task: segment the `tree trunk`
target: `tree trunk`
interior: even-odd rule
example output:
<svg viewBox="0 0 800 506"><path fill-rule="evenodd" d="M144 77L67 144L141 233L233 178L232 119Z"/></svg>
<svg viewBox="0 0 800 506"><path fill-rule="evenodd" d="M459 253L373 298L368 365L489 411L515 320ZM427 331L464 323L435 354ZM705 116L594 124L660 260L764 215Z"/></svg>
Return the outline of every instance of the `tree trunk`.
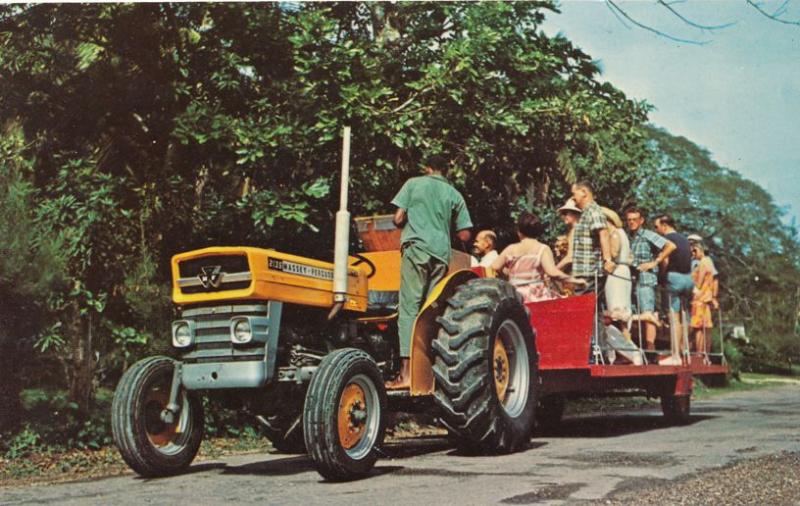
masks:
<svg viewBox="0 0 800 506"><path fill-rule="evenodd" d="M798 287L796 291L796 300L795 315L794 334L800 334L800 287Z"/></svg>
<svg viewBox="0 0 800 506"><path fill-rule="evenodd" d="M0 382L0 433L7 431L13 431L17 429L21 421L22 407L20 397L22 386L20 379L21 368L20 364L19 347L13 342L9 342L10 338L4 339L0 337L0 357L0 370L3 374L3 378Z"/></svg>
<svg viewBox="0 0 800 506"><path fill-rule="evenodd" d="M70 308L70 321L68 325L69 354L67 358L68 370L68 387L70 400L76 403L79 417L87 418L89 414L93 392L93 382L94 364L92 354L92 320L91 313L82 316L76 303L73 303Z"/></svg>

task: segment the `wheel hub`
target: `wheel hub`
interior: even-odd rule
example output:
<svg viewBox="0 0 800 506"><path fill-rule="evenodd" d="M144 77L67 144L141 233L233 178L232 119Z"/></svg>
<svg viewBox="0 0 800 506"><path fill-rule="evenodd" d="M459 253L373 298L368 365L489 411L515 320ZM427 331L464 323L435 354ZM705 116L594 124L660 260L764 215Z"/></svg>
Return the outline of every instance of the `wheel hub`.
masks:
<svg viewBox="0 0 800 506"><path fill-rule="evenodd" d="M368 416L366 408L366 398L364 390L358 385L351 383L343 390L339 405L338 416L338 430L341 446L346 449L350 449L357 445L364 435L366 430L366 423Z"/></svg>
<svg viewBox="0 0 800 506"><path fill-rule="evenodd" d="M493 353L494 376L495 386L498 397L502 402L505 398L506 393L508 389L510 376L509 371L509 357L502 339L499 335L495 341Z"/></svg>
<svg viewBox="0 0 800 506"><path fill-rule="evenodd" d="M161 415L168 403L169 394L166 390L158 388L153 388L148 394L145 400L145 415L146 419L145 424L148 438L153 445L157 447L163 447L168 445L173 442L179 433L179 425L177 417L173 417L173 420L169 423L165 422Z"/></svg>

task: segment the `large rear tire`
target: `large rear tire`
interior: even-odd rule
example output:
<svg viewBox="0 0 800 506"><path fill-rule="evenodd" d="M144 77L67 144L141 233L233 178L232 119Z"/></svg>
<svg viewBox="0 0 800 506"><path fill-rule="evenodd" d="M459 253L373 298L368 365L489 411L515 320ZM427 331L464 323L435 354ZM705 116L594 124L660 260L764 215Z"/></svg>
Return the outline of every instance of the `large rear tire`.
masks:
<svg viewBox="0 0 800 506"><path fill-rule="evenodd" d="M320 474L330 481L345 481L364 477L371 471L378 457L378 448L383 442L385 432L387 399L382 375L373 359L366 352L353 348L347 348L332 352L323 359L312 379L305 400L303 422L305 445Z"/></svg>
<svg viewBox="0 0 800 506"><path fill-rule="evenodd" d="M175 361L167 357L158 356L144 359L133 365L122 377L116 389L112 403L112 431L113 439L124 461L137 473L146 477L155 477L172 475L182 472L190 465L196 454L202 441L204 420L202 402L192 393L181 389L177 400L182 409L173 423L165 423L160 416L168 404Z"/></svg>
<svg viewBox="0 0 800 506"><path fill-rule="evenodd" d="M510 453L526 447L532 430L537 399L536 388L538 381L538 358L535 346L535 334L530 324L527 310L515 288L507 282L497 279L480 278L472 280L458 288L454 296L450 298L443 316L438 319L441 328L432 344L435 358L433 372L436 380L434 398L442 412L442 421L458 441L459 446L480 453Z"/></svg>

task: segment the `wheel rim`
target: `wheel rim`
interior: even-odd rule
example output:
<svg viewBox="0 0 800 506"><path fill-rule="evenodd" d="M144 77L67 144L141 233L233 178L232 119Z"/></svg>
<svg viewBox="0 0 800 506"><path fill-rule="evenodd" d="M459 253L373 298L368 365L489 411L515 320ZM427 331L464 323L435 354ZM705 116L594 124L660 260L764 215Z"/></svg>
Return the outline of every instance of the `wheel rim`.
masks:
<svg viewBox="0 0 800 506"><path fill-rule="evenodd" d="M164 454L168 455L175 454L182 450L185 446L190 434L190 406L187 397L184 392L180 393L178 402L181 407L180 413L176 420L168 424L161 420L161 413L167 406L169 399L170 382L162 382L152 387L147 393L144 400L144 413L145 431L148 439L155 449Z"/></svg>
<svg viewBox="0 0 800 506"><path fill-rule="evenodd" d="M358 460L366 456L372 449L378 436L380 415L380 407L377 389L371 379L364 375L360 374L353 377L343 390L340 399L337 416L337 424L340 443L346 454L354 460Z"/></svg>
<svg viewBox="0 0 800 506"><path fill-rule="evenodd" d="M530 385L530 379L529 360L527 348L523 334L515 322L507 320L501 326L497 333L493 350L493 371L496 393L505 412L511 417L518 417L523 411L527 404Z"/></svg>
<svg viewBox="0 0 800 506"><path fill-rule="evenodd" d="M494 377L496 391L499 399L504 399L508 389L509 381L509 369L510 367L508 354L504 344L503 339L497 338L495 342L493 353Z"/></svg>

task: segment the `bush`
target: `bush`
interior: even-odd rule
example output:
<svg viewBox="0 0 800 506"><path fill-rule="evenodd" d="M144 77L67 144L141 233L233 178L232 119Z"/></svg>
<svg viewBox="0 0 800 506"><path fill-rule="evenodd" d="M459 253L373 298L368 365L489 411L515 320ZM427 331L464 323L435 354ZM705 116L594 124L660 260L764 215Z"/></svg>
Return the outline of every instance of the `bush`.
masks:
<svg viewBox="0 0 800 506"><path fill-rule="evenodd" d="M741 378L742 366L744 357L740 350L736 346L733 342L725 344L725 355L728 362L731 373L732 376L738 380Z"/></svg>
<svg viewBox="0 0 800 506"><path fill-rule="evenodd" d="M241 410L232 408L228 402L216 398L203 397L205 417L205 435L215 437L223 437L227 436L252 438L259 433L259 428L254 425L254 419L252 415L245 413Z"/></svg>
<svg viewBox="0 0 800 506"><path fill-rule="evenodd" d="M742 355L741 366L741 370L751 372L785 375L792 375L792 362L791 355L787 353L785 347L777 348L771 343L776 341L774 339L769 343L759 340L739 345Z"/></svg>
<svg viewBox="0 0 800 506"><path fill-rule="evenodd" d="M10 439L4 449L5 457L10 460L18 459L26 457L31 454L40 452L43 448L41 444L41 436L26 423L22 430Z"/></svg>
<svg viewBox="0 0 800 506"><path fill-rule="evenodd" d="M27 421L22 430L8 439L8 443L4 449L6 454L10 452L31 452L65 448L98 449L111 443L110 422L110 407L113 393L106 389L99 389L92 407L90 418L83 420L79 417L76 403L69 402L67 392L62 390L29 389L23 391L21 396L23 413L21 417Z"/></svg>

